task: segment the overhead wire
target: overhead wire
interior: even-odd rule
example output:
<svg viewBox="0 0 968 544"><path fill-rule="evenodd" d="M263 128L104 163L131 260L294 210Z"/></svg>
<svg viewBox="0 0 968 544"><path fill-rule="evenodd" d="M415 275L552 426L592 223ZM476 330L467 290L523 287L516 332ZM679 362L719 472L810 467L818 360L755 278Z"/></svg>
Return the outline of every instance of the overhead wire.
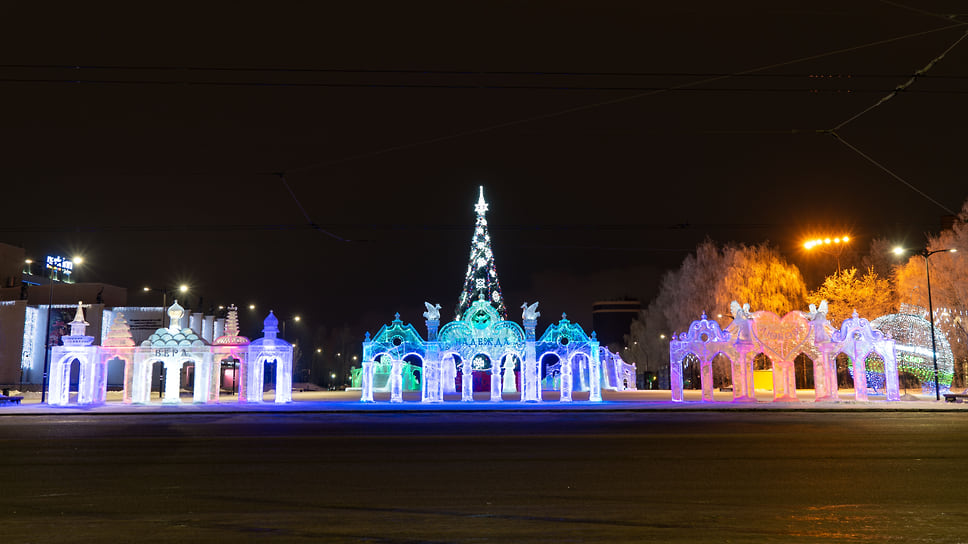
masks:
<svg viewBox="0 0 968 544"><path fill-rule="evenodd" d="M932 59L922 68L918 70L906 81L898 86L892 91L870 106L845 120L831 129L820 131L831 135L838 141L898 181L951 215L957 215L954 211L929 195L891 170L844 139L839 133L840 129L884 104L899 93L905 91L963 41L968 37L968 30L961 37Z"/></svg>
<svg viewBox="0 0 968 544"><path fill-rule="evenodd" d="M749 69L724 75L710 77L665 88L576 106L564 109L474 128L436 137L351 155L338 159L322 161L287 169L291 173L308 171L316 168L332 166L384 154L479 134L522 124L559 117L608 105L617 104L639 99L682 88L697 86L741 75L747 75L818 59L936 33L956 28L965 27L968 23L959 22L934 29L916 32L843 48Z"/></svg>

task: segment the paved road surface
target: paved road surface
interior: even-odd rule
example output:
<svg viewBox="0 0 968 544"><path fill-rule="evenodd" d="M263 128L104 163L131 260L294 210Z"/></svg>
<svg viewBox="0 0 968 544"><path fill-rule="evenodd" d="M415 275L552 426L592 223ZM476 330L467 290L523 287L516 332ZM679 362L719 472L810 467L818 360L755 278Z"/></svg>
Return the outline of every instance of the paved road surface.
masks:
<svg viewBox="0 0 968 544"><path fill-rule="evenodd" d="M962 413L872 412L723 412L559 412L292 414L185 414L0 416L0 464L3 470L0 535L4 542L367 542L371 543L502 542L968 542L968 415Z"/></svg>

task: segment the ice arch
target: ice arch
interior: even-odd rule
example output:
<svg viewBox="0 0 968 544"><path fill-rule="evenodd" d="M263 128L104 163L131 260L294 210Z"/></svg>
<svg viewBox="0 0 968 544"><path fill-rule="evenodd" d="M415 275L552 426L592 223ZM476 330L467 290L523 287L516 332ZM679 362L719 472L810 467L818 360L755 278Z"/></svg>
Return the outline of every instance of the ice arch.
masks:
<svg viewBox="0 0 968 544"><path fill-rule="evenodd" d="M850 356L863 375L864 359L871 353L876 353L884 360L887 379L887 401L898 401L899 397L894 341L872 328L868 320L860 318L855 311L853 317L844 321L840 329L835 331L826 318L826 300L818 307L811 305L809 312L793 311L782 317L767 311L749 312L749 305L741 306L735 300L731 306L734 319L724 332L716 322L702 315L701 319L693 322L685 333L674 335L670 345L671 399L676 402L683 402L683 361L691 354L699 360L703 402L713 401L712 359L721 354L730 360L734 402L755 402L752 362L756 354L762 353L771 359L774 382L774 401L797 401L793 361L801 353L814 360L815 401L837 401L836 354L843 352ZM855 399L867 401L866 381L855 385Z"/></svg>

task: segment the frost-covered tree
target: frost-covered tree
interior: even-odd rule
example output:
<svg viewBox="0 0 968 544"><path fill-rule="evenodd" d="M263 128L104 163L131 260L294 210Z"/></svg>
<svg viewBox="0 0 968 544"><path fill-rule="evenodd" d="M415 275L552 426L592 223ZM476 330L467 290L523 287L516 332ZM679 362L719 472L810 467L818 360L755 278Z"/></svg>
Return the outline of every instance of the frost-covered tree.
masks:
<svg viewBox="0 0 968 544"><path fill-rule="evenodd" d="M890 282L893 277L895 268L899 264L892 251L895 245L889 238L873 238L870 243L868 255L862 258L862 270L872 270L879 278L884 279Z"/></svg>
<svg viewBox="0 0 968 544"><path fill-rule="evenodd" d="M804 281L797 267L787 262L776 249L765 243L752 246L737 244L718 245L709 239L698 245L695 253L687 256L679 269L667 272L661 282L658 294L633 324L627 338L628 358L637 363L639 370L656 372L660 376L668 376L668 342L672 332L682 332L705 311L709 318L718 320L723 328L730 322L729 305L732 300L750 304L752 310L769 310L781 315L804 306L807 292Z"/></svg>
<svg viewBox="0 0 968 544"><path fill-rule="evenodd" d="M753 311L766 310L782 315L788 312L803 307L806 295L806 287L799 269L785 260L774 247L764 244L753 246L727 246L724 251L727 263L716 298L717 308L726 309L733 299L743 303L748 302Z"/></svg>
<svg viewBox="0 0 968 544"><path fill-rule="evenodd" d="M820 288L810 293L809 300L813 302L828 300L828 319L835 327L839 327L843 320L849 318L856 309L861 316L872 320L883 315L891 313L894 308L894 301L888 280L879 277L871 267L862 277L857 277L857 269L853 267L827 277Z"/></svg>

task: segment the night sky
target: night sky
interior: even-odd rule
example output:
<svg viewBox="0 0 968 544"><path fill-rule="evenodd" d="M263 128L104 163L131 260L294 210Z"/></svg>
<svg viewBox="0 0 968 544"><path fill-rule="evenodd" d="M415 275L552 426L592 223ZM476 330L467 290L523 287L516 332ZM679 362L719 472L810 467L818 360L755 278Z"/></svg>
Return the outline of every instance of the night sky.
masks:
<svg viewBox="0 0 968 544"><path fill-rule="evenodd" d="M0 241L23 246L37 260L49 252L86 255L77 278L129 287L129 305L158 305L140 287L191 283L190 305L255 304L284 316L299 313L309 323L374 331L399 311L406 322L422 323L423 300L442 304L442 318L450 319L460 291L474 223L478 186L484 186L496 263L513 320L522 302L541 301L542 329L563 311L590 326L591 303L605 297L654 296L661 272L675 265L704 238L753 243L769 240L797 265L811 266L824 256L803 254L799 243L810 234L849 232L862 252L874 235L917 245L968 197L963 170L968 111L968 38L959 43L904 91L835 131L840 137L905 180L897 180L825 131L870 107L964 37L968 11L963 1L702 1L660 7L651 2L498 2L477 4L372 2L264 4L246 11L231 5L101 11L89 5L5 5L0 57L4 207Z"/></svg>

